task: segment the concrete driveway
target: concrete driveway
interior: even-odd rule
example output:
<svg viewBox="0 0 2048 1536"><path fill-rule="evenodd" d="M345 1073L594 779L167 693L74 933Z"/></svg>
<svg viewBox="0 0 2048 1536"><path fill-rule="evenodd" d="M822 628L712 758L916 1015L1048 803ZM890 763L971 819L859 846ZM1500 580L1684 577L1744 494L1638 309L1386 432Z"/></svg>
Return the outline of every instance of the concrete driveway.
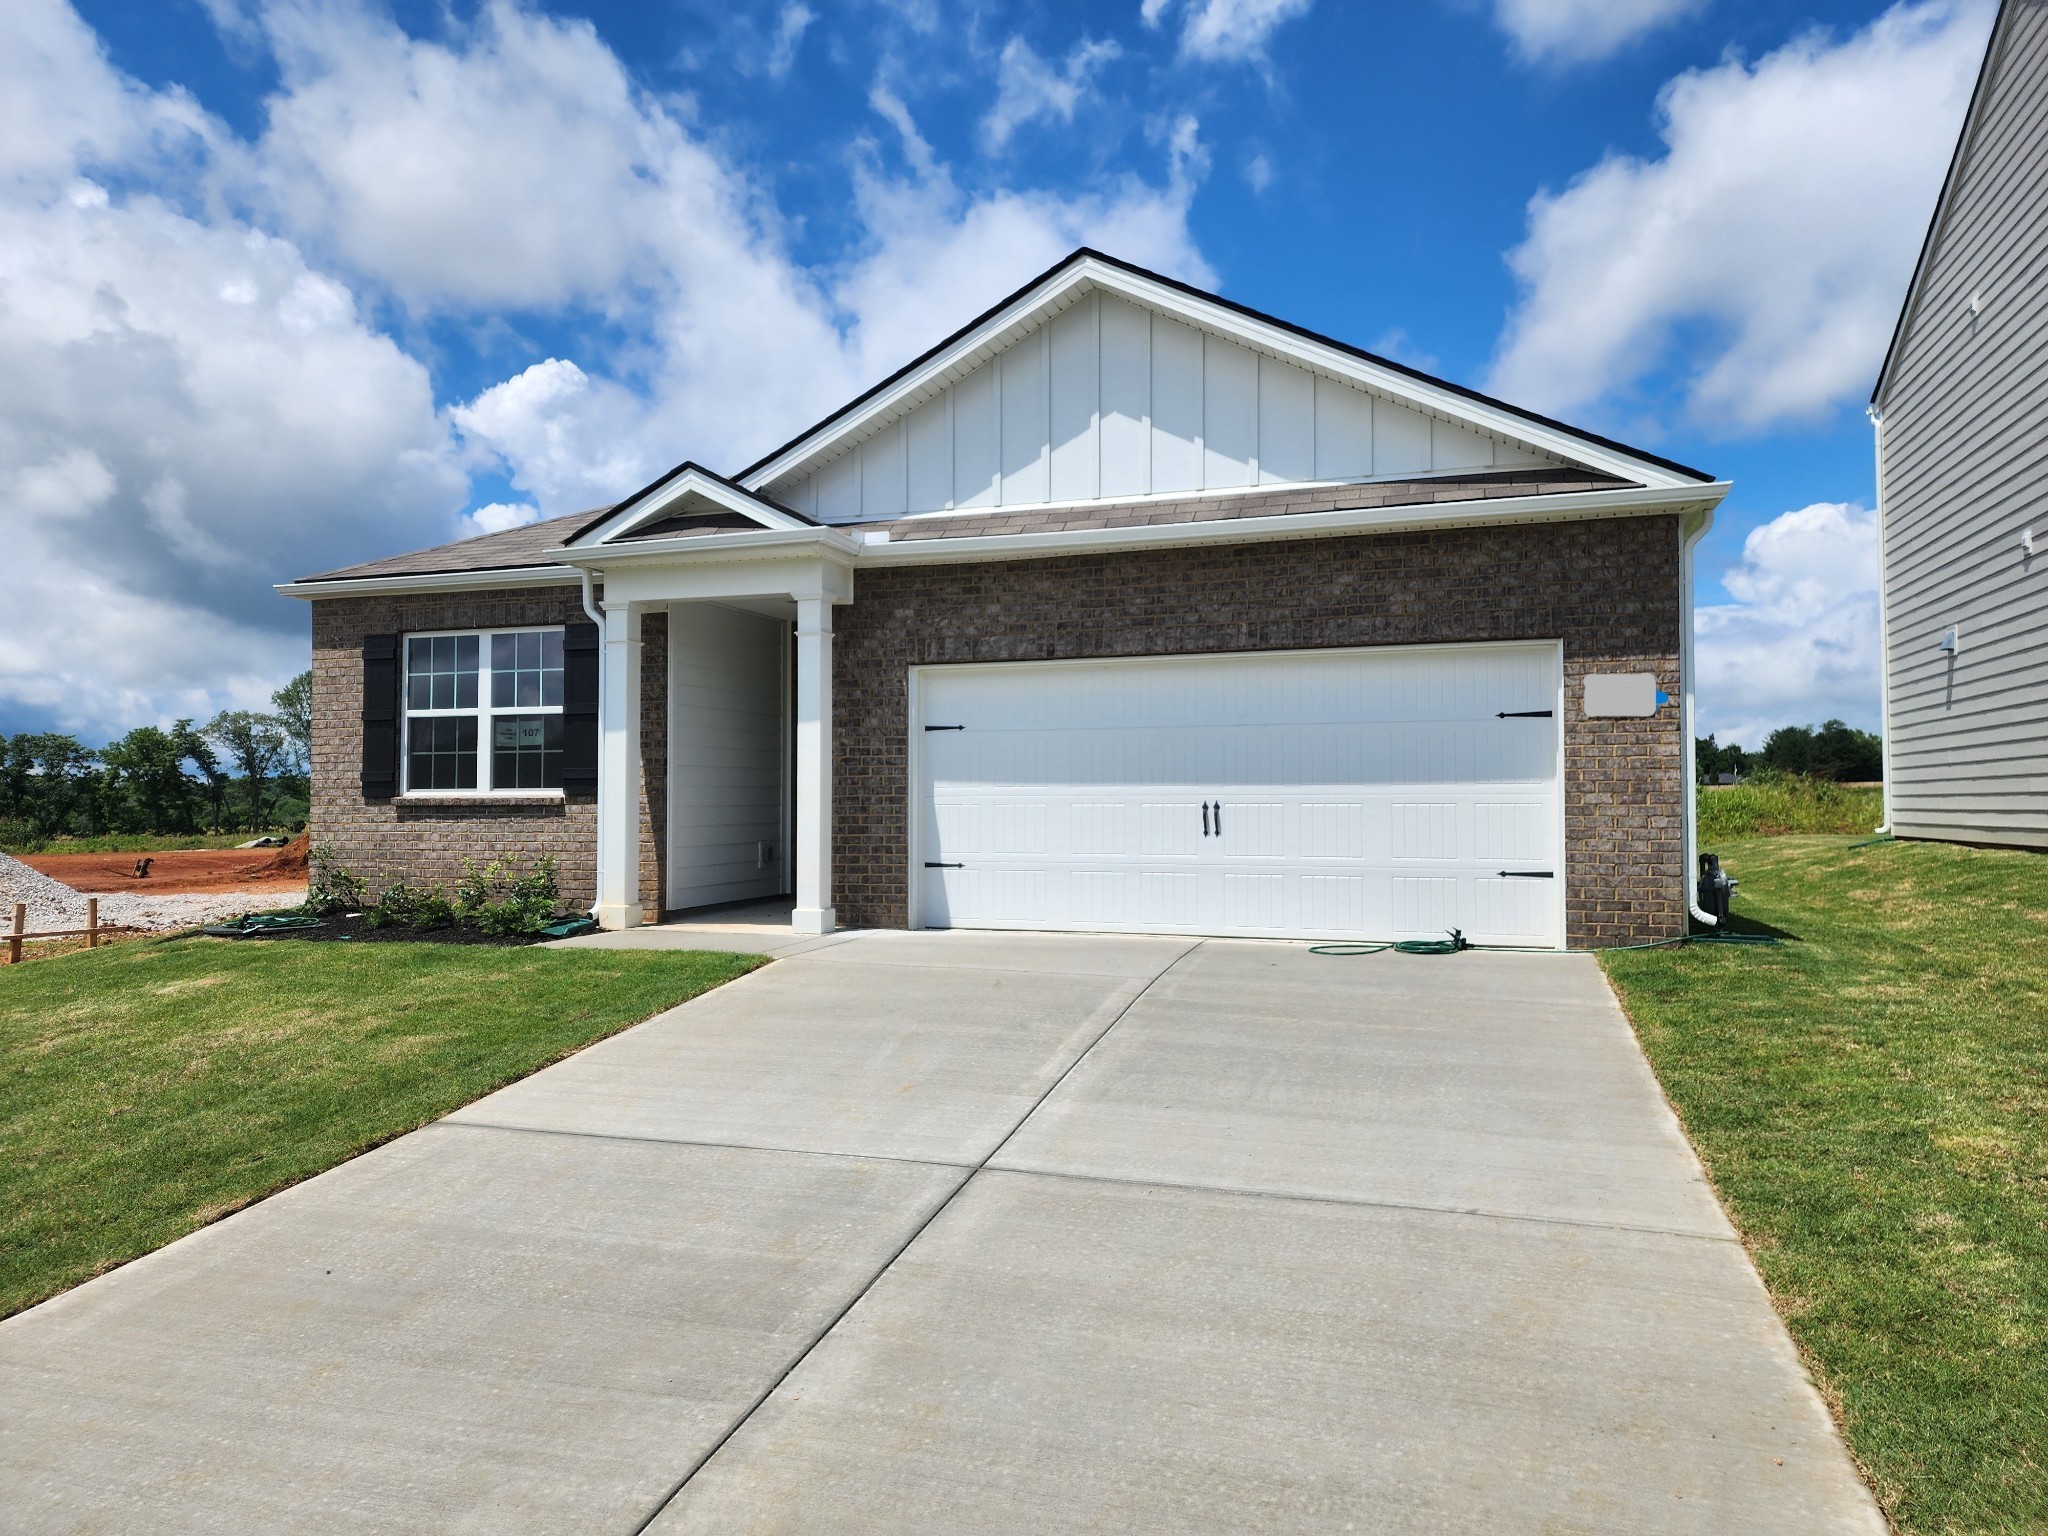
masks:
<svg viewBox="0 0 2048 1536"><path fill-rule="evenodd" d="M1318 958L1295 944L948 933L859 935L802 952L0 1326L0 1529L40 1531L911 1532L1883 1532L1884 1528L1590 958L1550 956Z"/></svg>

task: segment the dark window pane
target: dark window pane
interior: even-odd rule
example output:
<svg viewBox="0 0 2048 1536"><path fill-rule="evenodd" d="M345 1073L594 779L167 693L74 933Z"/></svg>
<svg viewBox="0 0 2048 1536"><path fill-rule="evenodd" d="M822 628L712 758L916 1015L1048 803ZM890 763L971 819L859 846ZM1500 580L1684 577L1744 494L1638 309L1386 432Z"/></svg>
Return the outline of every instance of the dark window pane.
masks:
<svg viewBox="0 0 2048 1536"><path fill-rule="evenodd" d="M407 649L407 700L409 709L475 708L477 701L476 673L479 650L477 636L438 636L410 639Z"/></svg>
<svg viewBox="0 0 2048 1536"><path fill-rule="evenodd" d="M408 788L415 791L473 789L477 786L477 728L473 717L420 718L409 721Z"/></svg>
<svg viewBox="0 0 2048 1536"><path fill-rule="evenodd" d="M493 723L493 752L492 785L494 789L553 789L561 786L562 719L560 715L499 716Z"/></svg>
<svg viewBox="0 0 2048 1536"><path fill-rule="evenodd" d="M492 666L494 671L507 671L516 668L516 635L498 634L492 637Z"/></svg>

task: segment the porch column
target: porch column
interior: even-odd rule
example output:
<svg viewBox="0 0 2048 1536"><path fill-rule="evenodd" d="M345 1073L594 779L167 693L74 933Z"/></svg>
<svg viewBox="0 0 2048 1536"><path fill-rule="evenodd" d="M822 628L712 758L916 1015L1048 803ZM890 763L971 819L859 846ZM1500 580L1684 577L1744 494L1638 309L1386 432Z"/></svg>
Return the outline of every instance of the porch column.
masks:
<svg viewBox="0 0 2048 1536"><path fill-rule="evenodd" d="M797 603L795 676L796 818L795 857L796 897L792 925L796 932L828 935L835 929L835 914L831 902L832 742L832 605L829 599L800 598Z"/></svg>
<svg viewBox="0 0 2048 1536"><path fill-rule="evenodd" d="M641 924L639 811L640 795L640 702L641 672L640 609L628 603L604 605L599 720L599 790L597 802L597 920L604 929L627 929Z"/></svg>

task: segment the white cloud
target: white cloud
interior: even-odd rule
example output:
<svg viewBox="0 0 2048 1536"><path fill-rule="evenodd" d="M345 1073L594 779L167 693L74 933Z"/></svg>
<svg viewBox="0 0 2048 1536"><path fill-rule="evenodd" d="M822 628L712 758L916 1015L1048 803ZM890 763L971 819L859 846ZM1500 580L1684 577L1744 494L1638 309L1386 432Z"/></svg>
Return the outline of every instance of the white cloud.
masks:
<svg viewBox="0 0 2048 1536"><path fill-rule="evenodd" d="M1255 194L1263 194L1271 184L1275 173L1269 157L1262 153L1252 155L1245 163L1243 173L1245 181Z"/></svg>
<svg viewBox="0 0 2048 1536"><path fill-rule="evenodd" d="M1018 128L1042 118L1071 123L1081 100L1098 70L1121 53L1114 41L1085 39L1069 52L1062 68L1054 69L1020 36L1012 36L1003 48L998 64L998 98L981 123L983 146L993 151L1002 149Z"/></svg>
<svg viewBox="0 0 2048 1536"><path fill-rule="evenodd" d="M1179 46L1181 56L1206 62L1258 62L1264 60L1266 44L1283 23L1307 14L1314 0L1141 0L1141 20L1148 26L1159 26L1168 11L1184 5Z"/></svg>
<svg viewBox="0 0 2048 1536"><path fill-rule="evenodd" d="M780 80L787 76L794 64L797 53L807 29L818 19L816 12L799 0L790 0L781 10L771 47L765 65L766 72L771 79Z"/></svg>
<svg viewBox="0 0 2048 1536"><path fill-rule="evenodd" d="M1530 62L1558 65L1584 63L1606 58L1643 36L1703 11L1711 0L1494 0L1494 18L1512 41L1519 56Z"/></svg>
<svg viewBox="0 0 2048 1536"><path fill-rule="evenodd" d="M1988 26L1990 0L1929 0L1897 6L1843 41L1810 33L1752 64L1736 59L1674 78L1659 97L1665 153L1652 161L1613 153L1560 193L1541 192L1530 204L1528 236L1508 259L1523 288L1486 387L1516 401L1563 414L1621 396L1669 364L1685 376L1683 407L1703 423L1745 431L1815 417L1868 389L1888 337L1962 117Z"/></svg>
<svg viewBox="0 0 2048 1536"><path fill-rule="evenodd" d="M1191 118L1162 129L1163 180L1119 177L1072 195L1027 189L963 192L896 101L909 169L886 173L871 147L853 165L861 234L837 264L810 269L791 257L772 198L673 103L640 90L591 28L496 0L434 42L407 37L381 11L349 1L279 0L250 8L280 73L263 135L245 143L183 96L124 78L63 0L18 0L0 62L0 498L11 534L7 621L0 628L0 700L90 733L262 699L304 662L305 610L268 592L271 581L607 501L687 456L734 468L897 365L1079 242L1098 244L1197 281L1213 281L1186 224L1207 161ZM369 319L358 294L459 323L533 315L578 341L439 412L427 368ZM461 517L477 470L501 471L518 493Z"/></svg>
<svg viewBox="0 0 2048 1536"><path fill-rule="evenodd" d="M1782 514L1748 533L1740 561L1721 581L1734 602L1696 608L1698 730L1755 748L1777 726L1840 718L1862 728L1876 729L1881 672L1878 625L1877 535L1874 512L1853 504L1819 503Z"/></svg>
<svg viewBox="0 0 2048 1536"><path fill-rule="evenodd" d="M467 514L467 520L478 534L496 533L531 524L541 517L540 509L530 504L491 503Z"/></svg>

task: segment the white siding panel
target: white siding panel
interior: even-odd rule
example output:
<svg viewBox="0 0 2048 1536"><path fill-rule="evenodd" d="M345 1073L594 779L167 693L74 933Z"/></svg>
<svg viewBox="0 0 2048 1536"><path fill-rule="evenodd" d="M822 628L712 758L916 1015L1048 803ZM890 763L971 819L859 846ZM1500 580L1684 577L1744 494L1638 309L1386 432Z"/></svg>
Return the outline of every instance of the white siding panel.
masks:
<svg viewBox="0 0 2048 1536"><path fill-rule="evenodd" d="M847 452L818 470L818 519L827 523L853 521L859 517L861 491L860 456L857 450Z"/></svg>
<svg viewBox="0 0 2048 1536"><path fill-rule="evenodd" d="M1258 360L1259 372L1258 446L1259 482L1265 484L1308 481L1316 478L1315 451L1315 376L1262 355Z"/></svg>
<svg viewBox="0 0 2048 1536"><path fill-rule="evenodd" d="M1101 336L1101 451L1100 494L1106 498L1141 496L1151 489L1150 464L1151 361L1149 313L1133 304L1105 295L1099 297Z"/></svg>
<svg viewBox="0 0 2048 1536"><path fill-rule="evenodd" d="M1374 418L1372 397L1331 380L1318 377L1315 382L1315 479L1338 480L1368 476L1374 472Z"/></svg>
<svg viewBox="0 0 2048 1536"><path fill-rule="evenodd" d="M1101 376L1097 342L1097 306L1091 299L1065 310L1050 324L1051 500L1058 501L1092 500L1099 494L1098 394Z"/></svg>
<svg viewBox="0 0 2048 1536"><path fill-rule="evenodd" d="M785 771L783 752L784 628L774 620L710 604L688 603L673 608L669 632L669 758L667 907L674 909L776 895L786 890Z"/></svg>
<svg viewBox="0 0 2048 1536"><path fill-rule="evenodd" d="M1377 401L1374 411L1373 475L1380 476L1425 473L1432 468L1432 435L1430 418L1388 401Z"/></svg>
<svg viewBox="0 0 2048 1536"><path fill-rule="evenodd" d="M1159 315L1152 316L1151 391L1152 417L1151 450L1153 493L1199 490L1202 484L1203 338L1200 332Z"/></svg>
<svg viewBox="0 0 2048 1536"><path fill-rule="evenodd" d="M907 418L907 507L912 513L940 511L949 504L953 489L952 435L949 396L942 394L924 403Z"/></svg>
<svg viewBox="0 0 2048 1536"><path fill-rule="evenodd" d="M1049 434L1046 329L1042 327L1012 345L996 359L1000 367L1001 469L1000 502L1005 505L1041 503L1049 499Z"/></svg>
<svg viewBox="0 0 2048 1536"><path fill-rule="evenodd" d="M895 422L863 443L860 450L862 489L861 515L870 518L900 517L907 509L903 423Z"/></svg>
<svg viewBox="0 0 2048 1536"><path fill-rule="evenodd" d="M985 364L953 386L954 504L959 507L980 507L996 505L999 431L996 416L996 385L994 364Z"/></svg>
<svg viewBox="0 0 2048 1536"><path fill-rule="evenodd" d="M1436 471L1443 471L1491 467L1494 461L1492 438L1441 420L1431 420L1429 424L1431 445L1430 467Z"/></svg>
<svg viewBox="0 0 2048 1536"><path fill-rule="evenodd" d="M1210 489L1246 486L1255 482L1259 426L1259 362L1257 353L1212 336L1204 338L1203 382L1204 396L1203 459L1203 487Z"/></svg>
<svg viewBox="0 0 2048 1536"><path fill-rule="evenodd" d="M2043 666L2041 637L2048 632L2048 561L2023 556L2020 530L2048 533L2048 388L2048 285L2041 278L2048 250L2048 7L2014 4L2001 9L1977 117L1882 400L1892 827L1901 835L2048 848L2048 666ZM1935 647L1951 624L1960 628L1962 650L1952 659Z"/></svg>

